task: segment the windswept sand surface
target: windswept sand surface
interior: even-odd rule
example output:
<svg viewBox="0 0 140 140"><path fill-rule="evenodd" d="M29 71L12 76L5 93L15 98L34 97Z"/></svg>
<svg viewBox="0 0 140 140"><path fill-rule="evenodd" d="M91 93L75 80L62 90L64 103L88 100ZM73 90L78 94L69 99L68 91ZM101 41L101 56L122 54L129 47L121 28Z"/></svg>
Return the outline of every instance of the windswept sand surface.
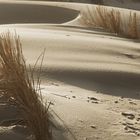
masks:
<svg viewBox="0 0 140 140"><path fill-rule="evenodd" d="M0 24L4 24L19 23L53 23L58 24L70 21L77 17L79 13L78 11L64 8L61 7L61 8L54 6L41 5L31 4L9 3L1 3L0 6L0 17L1 19Z"/></svg>
<svg viewBox="0 0 140 140"><path fill-rule="evenodd" d="M109 6L120 7L130 9L140 10L140 1L138 0L104 0L104 4Z"/></svg>
<svg viewBox="0 0 140 140"><path fill-rule="evenodd" d="M140 62L140 45L139 40L133 40L116 37L113 35L100 30L90 30L85 28L81 28L82 24L79 19L81 17L78 10L84 10L84 5L60 3L24 2L0 2L0 17L2 17L1 24L6 24L0 26L0 32L8 30L14 32L14 29L20 35L24 53L27 63L33 66L41 52L46 51L41 74L42 84L42 92L45 98L52 102L50 109L53 115L56 126L53 130L53 136L55 140L140 140ZM0 107L0 120L1 124L0 129L0 140L26 140L30 135L27 129L18 124L20 117L18 109L13 106L6 105L1 98ZM12 24L14 23L33 23L31 24ZM126 14L130 11L125 10ZM5 16L1 14L5 12ZM73 9L66 9L69 7Z"/></svg>

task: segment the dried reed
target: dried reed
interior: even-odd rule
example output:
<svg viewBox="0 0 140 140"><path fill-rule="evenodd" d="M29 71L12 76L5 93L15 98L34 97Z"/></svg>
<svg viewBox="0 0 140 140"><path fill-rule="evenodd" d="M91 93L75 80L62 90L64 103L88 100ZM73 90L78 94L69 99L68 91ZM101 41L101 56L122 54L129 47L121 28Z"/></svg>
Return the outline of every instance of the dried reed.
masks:
<svg viewBox="0 0 140 140"><path fill-rule="evenodd" d="M29 76L24 58L22 51L22 48L19 37L17 35L13 36L8 32L0 35L0 60L1 72L0 87L1 94L3 94L7 99L11 99L20 110L23 118L27 126L28 126L32 133L35 140L50 140L51 138L50 128L49 123L48 108L49 106L45 103L43 103L43 99L41 95L39 77L37 84L37 88L36 88L33 75L34 69L30 69L30 78Z"/></svg>
<svg viewBox="0 0 140 140"><path fill-rule="evenodd" d="M128 31L126 35L131 38L140 38L140 32L138 28L138 21L137 14L135 13L132 14L130 11L129 21L127 31Z"/></svg>
<svg viewBox="0 0 140 140"><path fill-rule="evenodd" d="M124 17L122 17L122 15L119 10L113 10L115 9L109 10L103 6L99 6L95 8L95 9L87 7L87 11L85 12L86 14L83 13L83 18L84 24L88 25L86 26L102 28L108 31L116 34L125 37L136 39L140 38L140 31L139 27L140 23L138 23L138 17L136 13L133 13L132 15L131 11L128 20L124 19Z"/></svg>

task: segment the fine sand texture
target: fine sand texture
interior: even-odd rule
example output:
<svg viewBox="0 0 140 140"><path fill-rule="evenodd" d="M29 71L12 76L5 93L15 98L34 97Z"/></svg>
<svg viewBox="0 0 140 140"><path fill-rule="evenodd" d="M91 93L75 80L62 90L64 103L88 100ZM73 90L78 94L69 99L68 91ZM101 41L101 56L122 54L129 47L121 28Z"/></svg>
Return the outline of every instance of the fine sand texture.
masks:
<svg viewBox="0 0 140 140"><path fill-rule="evenodd" d="M138 0L104 0L104 5L112 6L116 7L120 7L130 9L140 10L140 1Z"/></svg>
<svg viewBox="0 0 140 140"><path fill-rule="evenodd" d="M17 33L20 37L23 49L23 52L27 65L34 66L37 59L44 50L46 49L40 76L41 80L41 88L44 99L50 101L51 103L49 110L53 117L52 136L54 140L140 140L140 39L130 39L114 33L111 33L101 28L90 27L83 21L88 17L83 17L88 15L88 7L95 9L98 5L58 2L48 2L10 1L0 1L0 33L4 32L8 30L12 33ZM20 121L22 116L19 113L19 109L13 105L9 105L1 96L0 101L0 140L30 140L32 137L28 130ZM130 10L126 9L117 8L124 17L127 22L129 18ZM140 11L132 10L131 12L140 15ZM108 7L109 10L114 7ZM38 69L38 64L36 69Z"/></svg>

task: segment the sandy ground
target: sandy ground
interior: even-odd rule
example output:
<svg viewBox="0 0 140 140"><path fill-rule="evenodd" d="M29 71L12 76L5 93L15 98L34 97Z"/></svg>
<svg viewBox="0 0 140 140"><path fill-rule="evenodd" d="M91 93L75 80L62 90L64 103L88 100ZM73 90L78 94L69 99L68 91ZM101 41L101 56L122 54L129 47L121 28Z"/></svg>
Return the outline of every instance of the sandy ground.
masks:
<svg viewBox="0 0 140 140"><path fill-rule="evenodd" d="M0 2L0 25L0 33L9 29L12 33L16 28L16 32L20 35L24 53L27 63L33 65L40 54L45 48L46 51L41 74L42 84L42 93L46 99L52 102L50 109L50 111L53 115L56 126L53 130L53 136L54 140L140 140L140 85L140 45L139 40L133 40L117 37L113 34L107 33L102 30L91 30L86 28L80 21L81 16L79 11L86 9L87 5L83 4L50 3L38 2ZM10 106L1 99L0 102L0 140L25 140L30 138L30 135L27 129L18 123L21 118L18 109L11 105ZM124 10L127 15L130 11L128 10Z"/></svg>
<svg viewBox="0 0 140 140"><path fill-rule="evenodd" d="M108 6L120 7L123 8L131 9L140 10L140 1L138 0L104 0L104 4Z"/></svg>

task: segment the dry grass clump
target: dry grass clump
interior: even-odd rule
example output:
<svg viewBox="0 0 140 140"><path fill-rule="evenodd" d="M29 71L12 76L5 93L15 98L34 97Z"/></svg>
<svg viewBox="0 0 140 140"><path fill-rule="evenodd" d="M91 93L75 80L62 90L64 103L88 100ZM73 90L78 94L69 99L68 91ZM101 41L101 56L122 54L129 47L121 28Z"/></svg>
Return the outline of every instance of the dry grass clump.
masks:
<svg viewBox="0 0 140 140"><path fill-rule="evenodd" d="M140 25L137 24L140 24L138 22L138 18L136 13L133 13L133 15L130 11L129 21L127 27L127 34L126 35L131 38L140 38L140 29L138 29L138 27L139 25L140 27Z"/></svg>
<svg viewBox="0 0 140 140"><path fill-rule="evenodd" d="M119 33L120 31L121 22L119 21L121 21L120 12L118 11L113 10L113 8L109 13L106 8L103 8L99 6L99 7L96 8L96 14L97 16L95 20L94 21L95 25L102 27L109 30L110 31L115 33Z"/></svg>
<svg viewBox="0 0 140 140"><path fill-rule="evenodd" d="M50 140L51 138L49 123L48 109L48 105L45 103L43 103L43 101L42 97L40 93L40 81L38 78L37 86L35 86L34 78L33 75L34 69L30 69L30 78L29 76L24 58L22 51L22 47L18 36L17 35L13 36L9 33L5 33L0 35L0 65L1 69L0 90L1 94L7 98L8 99L12 99L12 102L20 109L21 113L22 116L27 126L31 131L33 135L32 139L39 140Z"/></svg>
<svg viewBox="0 0 140 140"><path fill-rule="evenodd" d="M125 19L122 15L119 10L115 10L113 9L109 10L106 8L102 6L99 6L95 8L95 9L87 7L87 11L85 13L83 17L85 17L84 20L84 24L89 25L87 26L93 27L102 28L108 31L125 37L137 39L140 38L140 30L138 26L140 25L140 23L138 23L138 17L136 13L132 13L130 12L128 19Z"/></svg>

